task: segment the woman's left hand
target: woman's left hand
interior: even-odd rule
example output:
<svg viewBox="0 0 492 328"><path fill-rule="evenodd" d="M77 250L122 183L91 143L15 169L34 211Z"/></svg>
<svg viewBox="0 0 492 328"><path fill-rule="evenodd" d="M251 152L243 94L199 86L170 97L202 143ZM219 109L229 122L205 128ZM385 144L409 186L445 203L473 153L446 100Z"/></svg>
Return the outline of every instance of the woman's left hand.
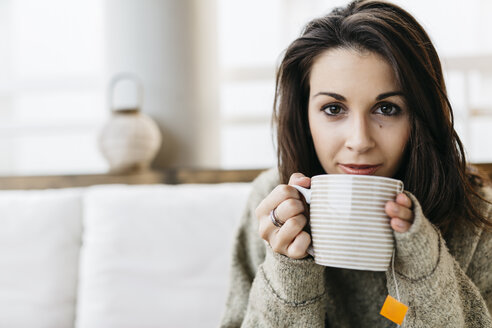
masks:
<svg viewBox="0 0 492 328"><path fill-rule="evenodd" d="M396 201L388 201L385 206L385 212L391 219L390 223L393 230L401 233L405 232L409 230L414 220L414 215L412 209L412 202L408 196L403 193L399 193L396 198Z"/></svg>

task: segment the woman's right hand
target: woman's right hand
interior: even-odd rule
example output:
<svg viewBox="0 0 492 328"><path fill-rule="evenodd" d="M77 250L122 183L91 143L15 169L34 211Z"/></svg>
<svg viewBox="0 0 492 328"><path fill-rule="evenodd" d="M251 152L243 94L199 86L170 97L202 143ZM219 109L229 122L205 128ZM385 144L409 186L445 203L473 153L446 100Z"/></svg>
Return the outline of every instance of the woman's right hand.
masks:
<svg viewBox="0 0 492 328"><path fill-rule="evenodd" d="M290 178L288 185L283 184L276 187L259 205L256 209L255 213L259 223L259 233L262 238L267 241L274 251L294 259L302 259L308 255L307 250L311 242L311 237L307 232L303 230L307 222L306 216L304 214L305 210L304 203L298 190L291 186L295 184L309 189L312 180L300 173L293 173ZM276 218L282 225L280 227L275 226L270 217L272 209Z"/></svg>

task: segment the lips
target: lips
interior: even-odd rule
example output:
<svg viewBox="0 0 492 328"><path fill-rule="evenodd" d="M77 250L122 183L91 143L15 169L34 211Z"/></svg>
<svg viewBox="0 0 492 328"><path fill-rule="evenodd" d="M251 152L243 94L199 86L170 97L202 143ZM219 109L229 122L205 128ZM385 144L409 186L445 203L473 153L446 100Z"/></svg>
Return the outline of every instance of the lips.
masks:
<svg viewBox="0 0 492 328"><path fill-rule="evenodd" d="M346 173L346 174L365 175L373 175L381 166L382 165L361 164L338 164L342 171Z"/></svg>

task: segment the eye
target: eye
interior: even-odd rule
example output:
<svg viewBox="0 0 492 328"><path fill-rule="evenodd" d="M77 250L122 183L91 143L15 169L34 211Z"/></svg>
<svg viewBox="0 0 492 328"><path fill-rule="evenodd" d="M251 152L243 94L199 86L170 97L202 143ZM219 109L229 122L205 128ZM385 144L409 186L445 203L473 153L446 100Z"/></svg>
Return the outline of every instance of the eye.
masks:
<svg viewBox="0 0 492 328"><path fill-rule="evenodd" d="M327 115L334 116L338 115L342 113L343 113L343 109L340 105L334 104L323 106L322 109Z"/></svg>
<svg viewBox="0 0 492 328"><path fill-rule="evenodd" d="M380 104L376 111L376 113L381 114L387 116L394 116L400 114L401 110L400 107L394 104L388 103L382 103L384 104Z"/></svg>

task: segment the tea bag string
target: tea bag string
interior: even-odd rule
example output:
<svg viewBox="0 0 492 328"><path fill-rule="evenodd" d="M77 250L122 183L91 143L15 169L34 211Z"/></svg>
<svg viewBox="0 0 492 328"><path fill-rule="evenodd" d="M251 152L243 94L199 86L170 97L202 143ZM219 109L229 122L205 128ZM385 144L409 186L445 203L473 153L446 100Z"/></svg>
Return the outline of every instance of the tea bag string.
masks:
<svg viewBox="0 0 492 328"><path fill-rule="evenodd" d="M396 277L394 266L395 254L395 248L393 248L392 257L392 264L391 262L392 269L392 273L394 281L396 293L397 298L398 302L401 302L400 297L398 286L397 282ZM403 190L403 186L401 186L401 190L398 192L402 192ZM397 327L401 327L401 326L397 324Z"/></svg>
<svg viewBox="0 0 492 328"><path fill-rule="evenodd" d="M397 299L400 303L401 302L399 293L398 286L395 273L394 265L395 253L395 249L393 249L392 260L392 273L394 281L396 292Z"/></svg>
<svg viewBox="0 0 492 328"><path fill-rule="evenodd" d="M398 286L395 273L394 265L395 253L395 249L393 249L392 258L392 264L391 262L392 270L392 274L394 281L396 292L396 294L398 302L401 302L400 297ZM401 326L397 324L397 327L401 327Z"/></svg>

